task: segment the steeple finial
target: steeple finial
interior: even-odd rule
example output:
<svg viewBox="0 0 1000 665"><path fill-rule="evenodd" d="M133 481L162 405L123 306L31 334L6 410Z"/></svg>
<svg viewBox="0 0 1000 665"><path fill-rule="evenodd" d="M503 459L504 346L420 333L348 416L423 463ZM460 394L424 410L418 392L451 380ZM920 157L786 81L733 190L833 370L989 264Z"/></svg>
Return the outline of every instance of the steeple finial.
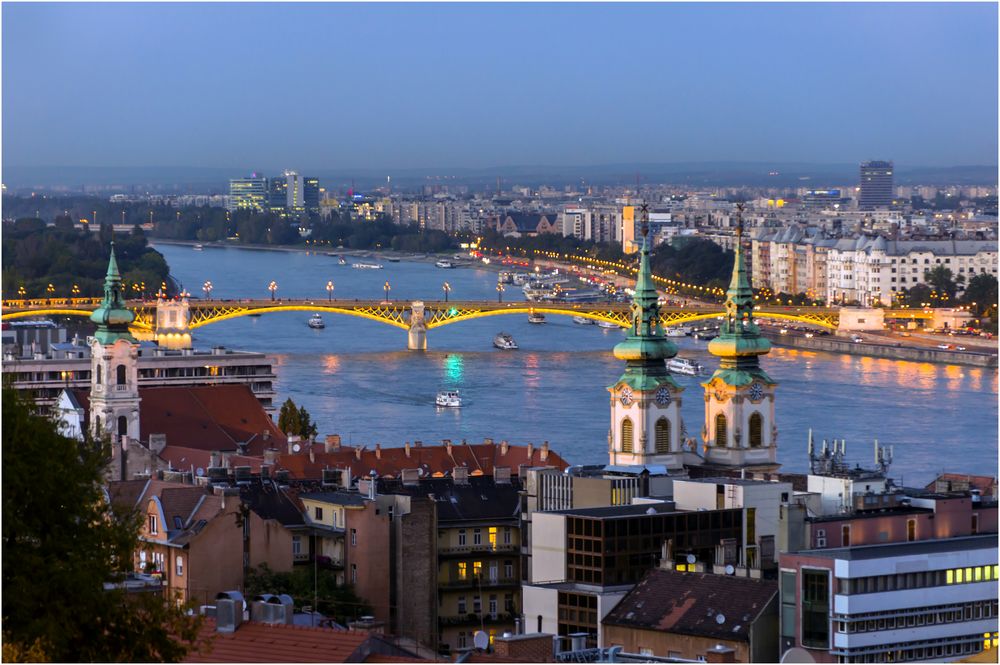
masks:
<svg viewBox="0 0 1000 665"><path fill-rule="evenodd" d="M118 268L114 250L114 244L112 241L108 267L104 287L104 298L99 308L93 312L90 318L97 326L96 338L103 343L108 344L122 338L131 341L135 341L129 331L129 325L135 320L135 315L125 305L120 273Z"/></svg>

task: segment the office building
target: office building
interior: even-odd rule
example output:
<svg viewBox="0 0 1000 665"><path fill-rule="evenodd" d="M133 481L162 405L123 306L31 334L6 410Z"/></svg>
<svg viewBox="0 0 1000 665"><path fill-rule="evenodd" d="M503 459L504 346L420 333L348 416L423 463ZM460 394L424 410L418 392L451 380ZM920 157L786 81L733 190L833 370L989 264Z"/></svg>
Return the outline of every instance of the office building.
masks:
<svg viewBox="0 0 1000 665"><path fill-rule="evenodd" d="M231 179L230 184L229 211L246 210L257 212L263 212L267 207L269 200L268 184L267 179L254 173L250 177Z"/></svg>
<svg viewBox="0 0 1000 665"><path fill-rule="evenodd" d="M859 209L867 209L892 206L893 201L893 163L886 161L867 161L860 164L860 192L858 202Z"/></svg>

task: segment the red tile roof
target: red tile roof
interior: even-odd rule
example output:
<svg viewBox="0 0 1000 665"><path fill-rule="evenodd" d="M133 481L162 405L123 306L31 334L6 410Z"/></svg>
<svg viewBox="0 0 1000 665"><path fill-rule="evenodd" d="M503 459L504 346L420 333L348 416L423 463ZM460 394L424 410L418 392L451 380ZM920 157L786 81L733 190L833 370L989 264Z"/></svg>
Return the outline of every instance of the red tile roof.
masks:
<svg viewBox="0 0 1000 665"><path fill-rule="evenodd" d="M328 453L322 443L304 446L301 452L293 454L279 453L278 466L288 470L293 478L320 478L324 468L351 468L354 475L366 475L373 469L380 476L391 476L397 479L404 469L424 469L425 477L452 472L455 467L466 467L471 475L493 475L496 468L508 467L513 475L517 475L519 466L553 466L563 471L569 464L552 450L546 450L539 446L531 446L531 455L527 445L509 445L487 442L475 444L454 443L450 446L444 444L401 447L376 448L343 446Z"/></svg>
<svg viewBox="0 0 1000 665"><path fill-rule="evenodd" d="M939 475L936 479L927 485L925 489L933 491L948 491L954 488L966 488L979 489L983 495L990 496L995 495L997 487L997 480L995 477L950 473L945 473Z"/></svg>
<svg viewBox="0 0 1000 665"><path fill-rule="evenodd" d="M264 410L248 386L242 385L215 385L191 387L160 387L140 388L140 438L147 442L150 434L165 433L168 446L178 446L209 451L236 451L238 443L248 443L248 454L259 457L267 447L285 448L286 439ZM265 431L271 439L265 443L263 436Z"/></svg>
<svg viewBox="0 0 1000 665"><path fill-rule="evenodd" d="M168 445L159 454L160 458L170 463L172 469L183 471L196 471L200 468L206 471L211 465L211 451L177 446ZM263 461L262 457L247 456L231 454L228 458L229 467L244 466L250 466L252 473L259 473Z"/></svg>
<svg viewBox="0 0 1000 665"><path fill-rule="evenodd" d="M351 631L340 631L328 628L287 625L275 625L256 622L244 622L232 633L218 633L214 619L206 617L197 640L198 648L187 655L183 662L194 663L259 663L322 662L333 663L358 662L365 658L362 647L369 637L368 633Z"/></svg>

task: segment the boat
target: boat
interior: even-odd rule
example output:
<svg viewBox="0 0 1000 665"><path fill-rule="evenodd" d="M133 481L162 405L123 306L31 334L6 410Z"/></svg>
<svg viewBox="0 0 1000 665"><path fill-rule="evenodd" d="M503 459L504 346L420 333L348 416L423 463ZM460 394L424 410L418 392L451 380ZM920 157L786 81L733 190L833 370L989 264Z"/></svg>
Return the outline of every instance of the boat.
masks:
<svg viewBox="0 0 1000 665"><path fill-rule="evenodd" d="M386 257L387 262L397 263L401 261L401 259L397 257Z"/></svg>
<svg viewBox="0 0 1000 665"><path fill-rule="evenodd" d="M690 328L678 326L673 327L668 327L665 331L666 337L682 337L687 336L691 334Z"/></svg>
<svg viewBox="0 0 1000 665"><path fill-rule="evenodd" d="M204 248L202 244L195 244L192 248L196 251L202 251Z"/></svg>
<svg viewBox="0 0 1000 665"><path fill-rule="evenodd" d="M454 264L448 260L443 259L436 261L435 266L439 268L448 269L454 268Z"/></svg>
<svg viewBox="0 0 1000 665"><path fill-rule="evenodd" d="M308 327L316 329L321 329L325 328L325 324L322 317L319 313L315 313L308 321Z"/></svg>
<svg viewBox="0 0 1000 665"><path fill-rule="evenodd" d="M346 261L345 257L341 256L340 258L339 256L338 264L341 265L347 265L347 261Z"/></svg>
<svg viewBox="0 0 1000 665"><path fill-rule="evenodd" d="M693 376L697 376L701 374L703 370L702 366L698 363L689 359L680 357L675 357L667 361L666 366L669 371L675 373Z"/></svg>
<svg viewBox="0 0 1000 665"><path fill-rule="evenodd" d="M362 262L359 262L352 264L351 268L360 269L382 269L383 265L382 264Z"/></svg>
<svg viewBox="0 0 1000 665"><path fill-rule="evenodd" d="M531 312L528 317L528 322L534 324L541 324L545 323L545 315L541 313Z"/></svg>
<svg viewBox="0 0 1000 665"><path fill-rule="evenodd" d="M494 337L493 344L496 348L503 350L515 350L519 348L512 336L504 332L500 332Z"/></svg>
<svg viewBox="0 0 1000 665"><path fill-rule="evenodd" d="M458 391L441 391L437 393L435 403L437 407L454 408L461 407L462 401Z"/></svg>
<svg viewBox="0 0 1000 665"><path fill-rule="evenodd" d="M613 322L605 321L598 321L597 323L598 327L609 329L616 329L622 327L617 324Z"/></svg>
<svg viewBox="0 0 1000 665"><path fill-rule="evenodd" d="M582 325L594 325L595 321L591 319L585 317L579 316L573 316L572 319L574 323Z"/></svg>
<svg viewBox="0 0 1000 665"><path fill-rule="evenodd" d="M704 341L710 341L714 339L718 336L717 331L709 329L710 330L706 330L698 331L693 333L693 338Z"/></svg>

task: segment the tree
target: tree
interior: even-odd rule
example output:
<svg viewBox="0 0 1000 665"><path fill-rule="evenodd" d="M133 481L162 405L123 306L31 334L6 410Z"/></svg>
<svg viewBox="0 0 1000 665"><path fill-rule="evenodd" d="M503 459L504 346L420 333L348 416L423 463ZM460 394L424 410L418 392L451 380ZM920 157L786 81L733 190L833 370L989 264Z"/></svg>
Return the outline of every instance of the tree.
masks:
<svg viewBox="0 0 1000 665"><path fill-rule="evenodd" d="M973 313L978 317L995 316L998 300L998 281L995 275L984 273L979 273L970 279L962 299L963 303L971 305Z"/></svg>
<svg viewBox="0 0 1000 665"><path fill-rule="evenodd" d="M314 609L328 617L341 622L372 614L372 609L365 601L357 596L350 585L337 585L335 573L320 565L296 567L290 572L274 572L265 563L259 567L248 571L245 584L245 594L251 597L262 593L285 594L292 596L296 606L311 605L316 601Z"/></svg>
<svg viewBox="0 0 1000 665"><path fill-rule="evenodd" d="M928 286L937 294L935 299L939 305L947 304L953 300L957 291L957 285L953 277L951 270L942 265L938 265L931 269L924 272L924 279Z"/></svg>
<svg viewBox="0 0 1000 665"><path fill-rule="evenodd" d="M310 413L303 407L298 407L290 397L282 406L279 413L278 428L287 435L296 435L304 438L308 438L317 434L318 430L317 425L311 421Z"/></svg>
<svg viewBox="0 0 1000 665"><path fill-rule="evenodd" d="M108 442L77 441L61 436L55 420L32 414L32 406L13 389L5 388L2 395L3 509L3 655L5 660L40 660L60 662L175 662L184 657L197 634L201 618L188 616L175 603L156 594L129 594L121 589L105 589L105 583L120 581L131 564L139 533L140 517L136 511L116 512L109 506L102 484L103 473L110 458Z"/></svg>

